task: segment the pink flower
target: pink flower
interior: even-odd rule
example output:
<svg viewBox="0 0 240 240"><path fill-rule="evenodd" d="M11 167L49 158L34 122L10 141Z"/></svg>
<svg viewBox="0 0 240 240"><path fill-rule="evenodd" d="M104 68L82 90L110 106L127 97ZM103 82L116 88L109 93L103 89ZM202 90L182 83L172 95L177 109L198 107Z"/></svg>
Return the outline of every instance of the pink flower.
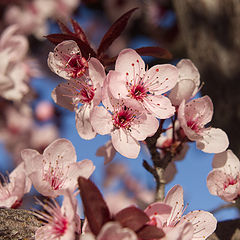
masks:
<svg viewBox="0 0 240 240"><path fill-rule="evenodd" d="M30 178L34 186L38 192L45 196L51 197L55 197L62 194L63 190L68 189L72 191L76 190L77 183L77 179L79 176L83 176L87 178L91 175L95 168L91 160L84 160L80 162L76 162L77 158L74 147L70 141L66 139L57 139L46 148L42 155L35 150L30 149L26 149L21 152L21 155L24 161L27 174Z"/></svg>
<svg viewBox="0 0 240 240"><path fill-rule="evenodd" d="M103 106L96 106L93 111L91 115L91 122L93 127L96 132L102 135L111 134L112 139L112 143L115 149L121 154L126 157L131 158L135 158L138 156L140 149L140 145L138 141L142 141L146 139L146 137L151 136L157 131L159 123L157 119L151 115L147 114L141 106L135 101L131 99L118 101L112 108L108 108L111 112L106 110Z"/></svg>
<svg viewBox="0 0 240 240"><path fill-rule="evenodd" d="M135 99L137 101L146 109L155 116L163 119L168 118L174 114L175 110L168 98L162 95L174 87L177 81L178 75L177 68L172 65L168 64L162 65L156 65L149 69L150 70L145 71L145 64L141 57L132 49L123 49L120 53L116 61L115 70L108 73L109 83L108 89L112 96L117 99L122 98L126 99L129 98Z"/></svg>
<svg viewBox="0 0 240 240"><path fill-rule="evenodd" d="M212 163L213 169L209 174L207 178L207 184L209 191L211 194L219 196L221 198L226 201L233 202L240 194L240 164L239 160L236 156L230 149L226 151L215 155Z"/></svg>
<svg viewBox="0 0 240 240"><path fill-rule="evenodd" d="M183 59L177 64L176 68L177 66L179 73L179 77L176 85L171 91L169 95L169 98L174 106L179 106L182 101L183 100L188 101L190 98L194 97L199 90L200 80L200 75L197 69L193 63L188 59Z"/></svg>
<svg viewBox="0 0 240 240"><path fill-rule="evenodd" d="M81 240L138 240L137 236L132 230L128 228L124 228L117 222L107 222L102 228L100 232L96 238L95 237L93 234L89 233L83 234L80 239Z"/></svg>
<svg viewBox="0 0 240 240"><path fill-rule="evenodd" d="M24 61L24 59L28 50L28 42L26 38L22 35L16 34L18 27L17 25L13 25L4 30L0 38L0 56L1 60L0 67L0 95L4 98L10 100L17 101L21 100L24 95L29 91L29 86L25 83L29 81L29 76L27 68L27 64Z"/></svg>
<svg viewBox="0 0 240 240"><path fill-rule="evenodd" d="M68 40L62 42L55 47L54 52L50 52L48 58L48 65L51 70L61 77L69 80L72 78L77 79L75 78L80 78L83 74L87 72L88 68L88 62L83 56L82 58L81 52L76 42L72 40Z"/></svg>
<svg viewBox="0 0 240 240"><path fill-rule="evenodd" d="M35 240L75 240L75 232L77 232L77 226L75 220L77 216L76 211L77 206L77 202L69 191L64 191L64 198L63 203L61 208L56 201L48 202L44 204L39 201L37 202L44 208L45 212L39 212L34 214L43 220L44 220L44 226L39 228L35 233Z"/></svg>
<svg viewBox="0 0 240 240"><path fill-rule="evenodd" d="M178 112L178 118L186 136L191 140L196 142L197 148L205 152L210 153L219 153L225 151L229 144L228 138L226 134L223 130L216 128L209 127L205 128L205 125L211 121L213 113L213 105L211 99L207 96L206 96L193 100L185 104L185 100L180 104Z"/></svg>
<svg viewBox="0 0 240 240"><path fill-rule="evenodd" d="M13 170L9 176L9 182L5 179L3 178L4 181L2 185L0 182L0 207L5 207L10 208L10 207L14 208L19 206L21 203L22 198L24 194L29 192L31 188L31 183L30 179L26 176L23 163L21 163Z"/></svg>
<svg viewBox="0 0 240 240"><path fill-rule="evenodd" d="M149 224L162 228L166 235L164 239L168 240L177 239L192 240L201 239L205 239L215 231L217 222L215 218L211 213L204 211L199 210L193 211L182 217L184 211L183 192L183 188L179 185L175 185L168 193L164 201L164 203L156 202L148 206L145 211L150 219Z"/></svg>
<svg viewBox="0 0 240 240"><path fill-rule="evenodd" d="M76 112L76 127L80 136L85 139L91 139L97 135L90 122L90 116L94 107L100 103L101 99L101 87L106 76L104 68L100 62L96 58L91 58L88 63L84 58L81 57L80 51L77 45L74 41L64 41L55 48L54 53L50 53L48 61L49 67L59 75L69 80L65 83L60 84L53 90L52 95L53 100L59 105L68 109Z"/></svg>

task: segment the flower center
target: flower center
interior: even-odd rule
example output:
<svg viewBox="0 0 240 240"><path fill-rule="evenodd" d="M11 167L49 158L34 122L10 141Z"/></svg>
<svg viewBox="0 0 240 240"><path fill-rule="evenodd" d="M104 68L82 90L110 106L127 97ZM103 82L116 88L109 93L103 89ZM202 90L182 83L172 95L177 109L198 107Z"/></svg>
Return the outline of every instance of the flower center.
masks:
<svg viewBox="0 0 240 240"><path fill-rule="evenodd" d="M147 91L143 84L135 84L137 85L132 85L130 89L130 91L131 97L139 101L143 101L143 100L147 95Z"/></svg>
<svg viewBox="0 0 240 240"><path fill-rule="evenodd" d="M131 126L131 124L134 120L136 117L136 116L131 109L125 106L121 106L119 110L114 113L112 119L113 119L113 123L116 128L123 128L129 130Z"/></svg>
<svg viewBox="0 0 240 240"><path fill-rule="evenodd" d="M59 164L59 161L57 160L54 162L49 162L49 164L48 166L45 160L43 160L44 165L43 174L43 181L47 181L53 190L58 190L62 188L67 178L66 176L67 176L66 172L63 171L67 168L69 168L69 166L63 166L63 164Z"/></svg>
<svg viewBox="0 0 240 240"><path fill-rule="evenodd" d="M238 182L238 178L236 178L238 177L234 178L230 176L229 176L225 182L224 181L224 186L223 186L225 191L226 187L227 188L229 187L227 186L234 185Z"/></svg>
<svg viewBox="0 0 240 240"><path fill-rule="evenodd" d="M83 57L81 57L79 53L77 53L69 58L65 66L66 71L67 71L69 76L73 78L78 78L83 75L86 71L88 67L88 63L86 59Z"/></svg>
<svg viewBox="0 0 240 240"><path fill-rule="evenodd" d="M187 126L191 128L191 129L197 133L199 132L201 128L199 126L197 122L198 121L188 120L187 122Z"/></svg>

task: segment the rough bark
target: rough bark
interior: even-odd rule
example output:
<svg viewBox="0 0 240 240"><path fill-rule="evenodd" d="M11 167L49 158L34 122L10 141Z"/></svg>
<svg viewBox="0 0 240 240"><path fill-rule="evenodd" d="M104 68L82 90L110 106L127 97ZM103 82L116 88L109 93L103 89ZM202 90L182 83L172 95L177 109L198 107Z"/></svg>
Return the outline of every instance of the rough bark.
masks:
<svg viewBox="0 0 240 240"><path fill-rule="evenodd" d="M29 211L21 209L10 209L0 208L0 240L33 240L36 229L40 227L42 225L40 221L33 215L31 211Z"/></svg>
<svg viewBox="0 0 240 240"><path fill-rule="evenodd" d="M209 95L213 101L215 110L213 122L214 127L222 128L228 134L230 141L230 147L239 157L240 153L239 123L240 125L240 98L239 94L240 90L240 65L240 30L239 26L240 22L240 0L173 0L181 36L189 58L193 61L200 71L201 79L205 84L202 90L203 94Z"/></svg>

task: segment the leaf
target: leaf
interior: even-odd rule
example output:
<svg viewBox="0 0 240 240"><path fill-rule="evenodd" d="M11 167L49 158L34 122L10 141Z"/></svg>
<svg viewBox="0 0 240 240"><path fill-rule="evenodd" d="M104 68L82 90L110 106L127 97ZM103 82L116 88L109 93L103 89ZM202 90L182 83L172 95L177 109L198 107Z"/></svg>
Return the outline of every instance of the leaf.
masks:
<svg viewBox="0 0 240 240"><path fill-rule="evenodd" d="M105 34L103 38L102 39L97 51L97 55L99 56L106 51L115 39L118 38L125 28L128 22L128 21L132 14L137 8L133 8L124 14L114 22L107 32Z"/></svg>
<svg viewBox="0 0 240 240"><path fill-rule="evenodd" d="M85 43L90 46L90 45L85 34L83 30L78 23L78 22L71 18L71 23L75 33L74 35L79 38Z"/></svg>
<svg viewBox="0 0 240 240"><path fill-rule="evenodd" d="M88 221L89 226L93 234L98 235L103 225L107 222L111 220L110 213L105 201L104 200L100 192L94 183L88 179L79 176L78 181L80 193L81 196L84 209L85 215Z"/></svg>
<svg viewBox="0 0 240 240"><path fill-rule="evenodd" d="M139 230L144 224L150 220L148 216L141 210L135 207L128 207L126 208L125 208L116 214L114 218L119 222L120 222L123 227L127 227L135 231Z"/></svg>
<svg viewBox="0 0 240 240"><path fill-rule="evenodd" d="M155 227L157 226L150 225L146 225L144 226L138 231L137 232L138 238L145 240L152 239L157 239L161 238L165 236L165 234L162 229Z"/></svg>
<svg viewBox="0 0 240 240"><path fill-rule="evenodd" d="M71 40L75 41L78 45L80 49L83 56L84 57L87 59L89 58L89 54L92 57L96 57L96 53L95 52L90 46L85 43L80 39L75 36L70 35L66 34L52 34L45 36L48 40L56 45L62 42L63 41L67 40Z"/></svg>
<svg viewBox="0 0 240 240"><path fill-rule="evenodd" d="M166 49L160 47L156 47L157 46L153 47L142 47L134 50L140 55L143 56L150 56L158 58L166 59L170 59L172 58L172 54Z"/></svg>
<svg viewBox="0 0 240 240"><path fill-rule="evenodd" d="M57 20L57 22L61 31L63 32L61 33L72 35L73 34L70 30L64 23L59 20Z"/></svg>

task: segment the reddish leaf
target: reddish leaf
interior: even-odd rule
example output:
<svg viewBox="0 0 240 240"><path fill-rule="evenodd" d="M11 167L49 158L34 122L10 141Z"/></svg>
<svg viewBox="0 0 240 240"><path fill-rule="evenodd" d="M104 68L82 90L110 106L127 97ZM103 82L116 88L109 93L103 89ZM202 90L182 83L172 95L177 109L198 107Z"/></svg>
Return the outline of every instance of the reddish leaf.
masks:
<svg viewBox="0 0 240 240"><path fill-rule="evenodd" d="M114 218L119 222L120 222L123 227L127 227L135 231L139 230L144 224L150 220L148 216L141 210L135 207L127 207L116 214Z"/></svg>
<svg viewBox="0 0 240 240"><path fill-rule="evenodd" d="M159 47L144 47L136 49L135 50L139 55L144 56L150 56L158 58L166 59L170 59L172 58L172 54L167 50L163 48Z"/></svg>
<svg viewBox="0 0 240 240"><path fill-rule="evenodd" d="M80 39L74 36L66 34L49 34L51 35L47 35L46 37L48 40L56 45L62 42L63 41L67 40L71 40L75 41L78 45L80 49L83 56L84 57L87 59L90 57L88 56L95 57L96 57L96 53L95 52L90 46L85 43Z"/></svg>
<svg viewBox="0 0 240 240"><path fill-rule="evenodd" d="M108 208L100 192L94 183L90 181L90 180L83 177L79 177L78 180L79 187L85 214L86 217L88 221L89 226L93 234L98 235L103 225L107 222L111 220L110 213Z"/></svg>
<svg viewBox="0 0 240 240"><path fill-rule="evenodd" d="M125 28L128 22L128 21L132 14L137 8L133 8L124 14L119 18L115 21L106 33L102 39L98 49L97 51L97 55L99 56L106 51L115 39L118 38Z"/></svg>
<svg viewBox="0 0 240 240"><path fill-rule="evenodd" d="M88 45L89 45L89 43L85 34L83 30L78 23L78 22L73 19L71 19L71 23L73 27L75 33L74 35L79 38L85 43Z"/></svg>
<svg viewBox="0 0 240 240"><path fill-rule="evenodd" d="M144 226L138 231L137 232L138 238L145 240L153 239L157 239L161 238L165 236L165 234L162 229L155 227L157 226L150 225L146 225Z"/></svg>
<svg viewBox="0 0 240 240"><path fill-rule="evenodd" d="M59 20L57 22L61 31L62 31L62 33L66 34L73 35L73 34L70 30L64 23Z"/></svg>

